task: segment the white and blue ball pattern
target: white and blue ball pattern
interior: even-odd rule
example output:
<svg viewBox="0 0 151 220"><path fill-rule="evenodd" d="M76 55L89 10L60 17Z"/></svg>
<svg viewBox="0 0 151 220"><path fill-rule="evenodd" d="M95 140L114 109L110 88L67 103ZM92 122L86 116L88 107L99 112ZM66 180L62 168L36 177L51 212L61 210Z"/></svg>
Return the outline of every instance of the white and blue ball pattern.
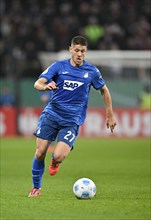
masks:
<svg viewBox="0 0 151 220"><path fill-rule="evenodd" d="M91 179L87 178L83 178L79 179L74 183L73 188L73 192L77 198L82 199L89 199L93 198L96 194L96 186L95 184Z"/></svg>

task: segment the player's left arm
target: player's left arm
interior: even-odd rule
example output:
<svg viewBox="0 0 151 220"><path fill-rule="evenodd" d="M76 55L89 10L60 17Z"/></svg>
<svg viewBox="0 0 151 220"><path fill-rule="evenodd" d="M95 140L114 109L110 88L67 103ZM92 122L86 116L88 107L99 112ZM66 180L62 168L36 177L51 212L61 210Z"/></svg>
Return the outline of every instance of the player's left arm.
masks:
<svg viewBox="0 0 151 220"><path fill-rule="evenodd" d="M113 134L113 131L116 125L116 122L114 116L112 105L112 101L111 96L109 90L105 84L101 89L100 89L103 100L105 105L106 113L107 120L106 122L107 128L111 128L110 129Z"/></svg>

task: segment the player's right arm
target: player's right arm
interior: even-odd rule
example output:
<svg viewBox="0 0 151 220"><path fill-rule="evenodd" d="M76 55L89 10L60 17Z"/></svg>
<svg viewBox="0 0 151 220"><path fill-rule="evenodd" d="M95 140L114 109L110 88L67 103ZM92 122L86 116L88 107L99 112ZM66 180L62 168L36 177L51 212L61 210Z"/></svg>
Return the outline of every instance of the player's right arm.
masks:
<svg viewBox="0 0 151 220"><path fill-rule="evenodd" d="M55 82L53 81L47 84L47 81L49 81L45 78L39 78L34 84L34 88L40 91L51 90L55 90L59 88L57 87Z"/></svg>

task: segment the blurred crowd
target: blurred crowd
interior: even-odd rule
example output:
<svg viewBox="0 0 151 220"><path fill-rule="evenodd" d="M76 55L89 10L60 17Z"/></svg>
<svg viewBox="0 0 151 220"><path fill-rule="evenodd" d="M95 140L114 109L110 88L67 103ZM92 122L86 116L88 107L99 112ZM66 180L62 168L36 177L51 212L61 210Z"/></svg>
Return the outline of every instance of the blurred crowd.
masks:
<svg viewBox="0 0 151 220"><path fill-rule="evenodd" d="M56 52L68 48L70 42L73 36L78 35L85 35L88 39L90 50L151 50L151 33L149 20L151 13L150 0L85 0L20 0L1 0L0 9L1 16L0 39L1 72L1 76L11 77L15 72L17 76L35 76L34 74L41 73L42 69L38 56L38 51L45 51Z"/></svg>

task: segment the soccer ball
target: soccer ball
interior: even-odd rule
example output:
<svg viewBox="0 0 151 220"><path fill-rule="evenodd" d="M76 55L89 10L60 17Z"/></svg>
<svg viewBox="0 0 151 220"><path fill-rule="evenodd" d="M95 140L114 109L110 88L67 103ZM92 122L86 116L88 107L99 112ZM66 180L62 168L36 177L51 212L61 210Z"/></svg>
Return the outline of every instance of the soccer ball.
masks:
<svg viewBox="0 0 151 220"><path fill-rule="evenodd" d="M73 188L73 192L76 197L80 199L89 199L93 198L96 194L96 186L95 184L91 179L87 178L83 178L79 179L74 183Z"/></svg>

